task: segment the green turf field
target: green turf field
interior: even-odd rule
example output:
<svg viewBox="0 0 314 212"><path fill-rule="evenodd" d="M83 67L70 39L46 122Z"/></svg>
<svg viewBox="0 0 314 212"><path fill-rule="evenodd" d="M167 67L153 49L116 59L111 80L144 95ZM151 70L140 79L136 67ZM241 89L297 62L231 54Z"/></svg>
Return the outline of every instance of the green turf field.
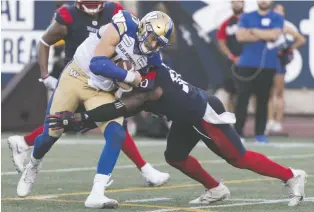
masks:
<svg viewBox="0 0 314 212"><path fill-rule="evenodd" d="M217 157L201 144L191 153L202 162L204 167L217 179L223 178L224 182L229 188L231 192L231 199L208 206L193 207L187 203L198 196L205 190L200 185L166 164L163 157L163 153L166 143L162 140L152 140L141 138L137 139L139 147L145 159L159 169L171 173L171 179L166 186L155 188L150 188L146 186L139 172L127 158L122 153L112 177L114 182L107 191L107 196L118 200L121 206L115 211L148 211L152 212L181 211L229 211L236 212L240 211L251 212L310 212L314 211L314 139L276 138L272 138L272 143L267 145L254 145L251 141L247 141L247 148L264 153L279 162L285 165L306 170L310 176L306 185L306 191L307 197L304 203L296 208L288 208L288 195L286 189L280 181L260 176L249 171L240 170L232 167ZM91 136L78 137L72 136L66 136L46 155L42 169L34 186L31 196L25 199L19 199L16 195L16 185L20 176L16 174L11 162L10 153L6 144L6 137L3 135L1 144L2 162L2 169L1 196L2 200L1 211L6 212L46 212L81 211L103 211L84 209L84 202L91 188L99 153L102 148L102 142L99 137Z"/></svg>

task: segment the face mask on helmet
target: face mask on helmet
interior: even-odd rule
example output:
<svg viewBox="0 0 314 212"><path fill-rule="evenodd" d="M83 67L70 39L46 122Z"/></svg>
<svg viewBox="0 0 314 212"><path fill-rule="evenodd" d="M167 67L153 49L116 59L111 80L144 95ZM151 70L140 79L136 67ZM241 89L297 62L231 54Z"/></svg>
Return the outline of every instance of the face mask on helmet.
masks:
<svg viewBox="0 0 314 212"><path fill-rule="evenodd" d="M162 48L166 47L168 43L168 39L163 39L152 31L147 31L143 34L145 35L140 36L139 41L139 47L140 51L144 54L149 54L153 52L157 52L161 50Z"/></svg>
<svg viewBox="0 0 314 212"><path fill-rule="evenodd" d="M152 17L155 15L156 18L150 18L149 20L145 20L145 16L142 21L141 19L139 34L138 33L139 49L142 54L149 54L153 52L157 52L169 45L170 41L170 37L172 32L172 20L165 14L167 18L165 18L161 12L151 12L152 14L148 17ZM159 14L162 18L157 18Z"/></svg>
<svg viewBox="0 0 314 212"><path fill-rule="evenodd" d="M79 9L90 15L94 15L103 10L104 8L104 4L105 0L92 1L84 0L77 0L76 3L76 4L78 8Z"/></svg>

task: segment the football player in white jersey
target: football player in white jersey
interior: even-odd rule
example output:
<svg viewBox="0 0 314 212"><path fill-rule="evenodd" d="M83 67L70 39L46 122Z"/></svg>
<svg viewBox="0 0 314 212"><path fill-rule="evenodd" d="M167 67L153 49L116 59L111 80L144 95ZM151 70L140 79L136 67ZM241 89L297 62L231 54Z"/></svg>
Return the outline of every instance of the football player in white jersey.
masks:
<svg viewBox="0 0 314 212"><path fill-rule="evenodd" d="M116 100L113 93L116 89L115 81L125 82L133 86L139 86L142 79L140 73L144 72L151 66L160 66L162 63L160 54L158 52L169 44L170 39L173 27L173 23L170 17L164 13L158 11L150 12L140 21L135 17L126 11L121 11L113 17L112 22L106 25L100 29L96 36L91 35L79 46L72 61L68 63L59 79L58 84L50 100L47 110L47 114L54 114L60 111L75 111L79 103L83 103L86 109L90 110L104 104L113 102ZM105 123L96 123L102 132L106 141L106 143L100 156L92 190L85 202L85 207L92 208L114 208L118 206L118 201L107 198L104 194L104 190L113 181L109 181L112 172L117 160L123 142L125 138L125 131L122 125L123 116ZM17 194L21 197L26 197L30 192L37 176L43 157L62 134L63 129L53 130L49 129L49 125L45 123L44 132L36 139L31 158L24 171L19 181L17 188ZM135 71L127 71L117 66L114 62L119 59L126 59L132 62L134 67Z"/></svg>

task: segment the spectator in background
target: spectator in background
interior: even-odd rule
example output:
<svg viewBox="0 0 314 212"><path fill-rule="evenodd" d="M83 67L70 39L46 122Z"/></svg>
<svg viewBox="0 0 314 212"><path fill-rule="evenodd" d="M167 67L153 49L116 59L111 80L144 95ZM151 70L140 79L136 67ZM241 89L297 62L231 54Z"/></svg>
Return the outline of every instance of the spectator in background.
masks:
<svg viewBox="0 0 314 212"><path fill-rule="evenodd" d="M266 135L271 131L277 133L282 131L282 122L284 114L284 93L285 81L284 81L286 70L286 66L290 63L293 58L293 51L301 46L305 44L306 41L304 36L302 36L299 32L294 29L285 21L284 26L284 38L283 36L284 42L280 47L279 45L279 51L278 53L279 61L272 91L268 106L268 121L266 129ZM274 11L278 13L283 16L285 16L285 10L284 5L278 4L274 6ZM292 36L292 39L289 39L289 36Z"/></svg>
<svg viewBox="0 0 314 212"><path fill-rule="evenodd" d="M238 62L237 67L234 73L237 79L236 81L237 87L237 98L235 110L236 120L235 128L241 137L243 137L243 128L246 120L248 104L250 96L254 93L256 96L255 131L255 138L257 142L268 142L268 138L264 136L267 118L267 106L275 72L278 61L277 54L278 50L277 46L278 42L276 42L282 33L284 20L282 16L272 10L272 1L260 0L258 2L258 10L248 13L243 14L240 18L239 23L239 28L236 33L236 37L238 41L243 43L243 49Z"/></svg>
<svg viewBox="0 0 314 212"><path fill-rule="evenodd" d="M227 103L225 106L228 111L234 111L235 98L236 90L235 83L231 72L231 68L239 59L242 49L242 44L237 41L235 34L238 27L238 21L240 16L243 12L244 6L244 1L232 0L231 5L232 5L233 15L223 22L220 26L216 34L220 50L228 59L230 69L225 73L225 77L223 85L224 90L228 93L228 98Z"/></svg>

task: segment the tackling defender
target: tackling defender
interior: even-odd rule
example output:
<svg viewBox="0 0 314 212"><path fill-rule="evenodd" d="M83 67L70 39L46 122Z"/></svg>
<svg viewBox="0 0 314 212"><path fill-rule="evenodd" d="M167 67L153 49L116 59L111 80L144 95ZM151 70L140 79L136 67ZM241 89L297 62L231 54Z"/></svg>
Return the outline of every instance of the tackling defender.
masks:
<svg viewBox="0 0 314 212"><path fill-rule="evenodd" d="M122 6L116 3L110 2L106 2L102 0L94 1L87 1L77 0L74 4L62 6L56 11L54 21L49 27L43 36L39 45L39 61L41 73L41 80L48 89L54 90L57 85L57 79L48 74L48 61L50 44L51 45L62 39L66 41L65 46L65 64L71 61L78 46L91 34L96 34L100 27L109 23L114 15L118 13L118 11L123 10ZM141 174L147 183L152 186L159 186L167 182L170 177L168 173L161 172L155 169L142 158L132 137L130 136L128 131L126 131L126 138L122 146L122 151L135 163ZM33 147L36 137L43 133L44 126L41 126L25 137L19 136L10 136L8 139L8 143L12 152L14 165L15 165L18 172L22 173L24 170L24 161L29 161L28 150ZM80 111L85 110L81 104L78 110ZM55 73L56 77L59 78L60 73ZM92 122L95 127L98 127Z"/></svg>
<svg viewBox="0 0 314 212"><path fill-rule="evenodd" d="M157 67L161 65L161 55L157 52L167 46L172 33L173 25L172 21L169 16L164 13L156 11L149 13L140 21L135 17L126 11L121 11L112 18L112 22L102 27L96 34L91 34L77 49L75 53L74 58L65 68L60 77L56 88L48 106L47 114L53 114L60 111L67 110L74 112L81 101L87 109L92 109L104 104L114 102L115 98L112 93L116 89L116 85L114 81L118 81L127 83L137 86L141 83L142 78L140 74L146 73L151 66ZM122 128L123 117L119 117L107 122L98 122L96 123L104 135L106 142L99 160L92 190L85 202L85 206L91 208L114 208L118 206L118 202L105 196L104 191L109 182L110 177L117 160L121 147L126 135L123 126ZM49 125L45 123L43 134L36 138L34 149L31 159L22 175L17 187L17 192L20 197L24 197L28 195L37 176L39 166L44 156L61 135L63 131L62 129L54 130L49 129ZM131 61L136 71L127 71L119 67L113 63L122 59Z"/></svg>
<svg viewBox="0 0 314 212"><path fill-rule="evenodd" d="M203 140L207 147L220 157L233 166L242 169L247 169L259 174L279 179L283 181L288 188L291 199L288 206L294 206L299 204L305 196L304 189L307 175L305 171L301 170L297 170L285 167L271 160L262 154L245 149L235 129L230 124L235 124L235 117L233 113L226 112L220 100L214 96L208 96L205 91L191 85L183 80L180 75L168 67L163 66L142 77L147 80L143 87L153 89L146 92L135 92L130 96L122 98L113 103L100 106L92 110L81 113L62 112L58 114L48 116L46 121L50 123L52 128L57 127L63 127L71 125L79 125L86 120L101 121L107 120L124 115L125 117L135 111L144 109L157 114L166 115L168 119L173 121L167 140L167 147L165 153L165 159L172 166L178 169L188 176L204 185L206 189L205 193L198 198L190 202L190 204L207 204L227 198L230 194L229 189L224 185L216 181L200 164L190 153L199 140Z"/></svg>

